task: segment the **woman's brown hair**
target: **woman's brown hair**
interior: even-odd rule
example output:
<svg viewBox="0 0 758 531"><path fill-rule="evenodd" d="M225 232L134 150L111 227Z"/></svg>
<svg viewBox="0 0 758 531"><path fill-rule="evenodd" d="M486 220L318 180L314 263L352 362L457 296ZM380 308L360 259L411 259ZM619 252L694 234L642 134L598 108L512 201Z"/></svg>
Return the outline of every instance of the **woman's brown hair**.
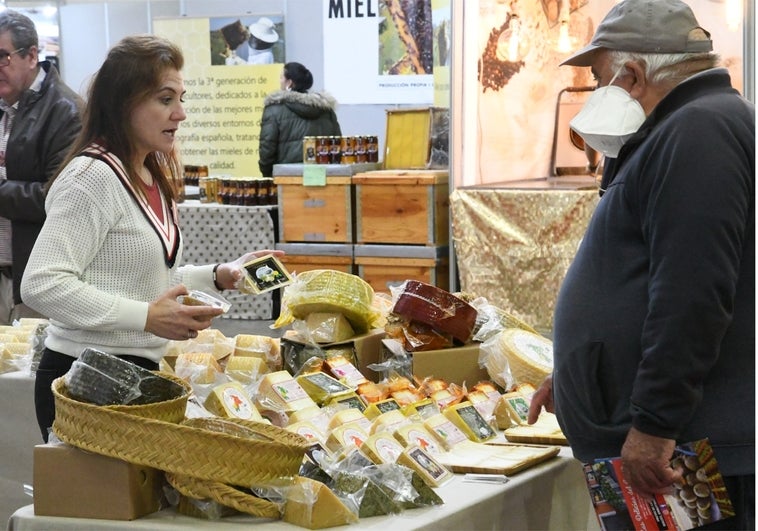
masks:
<svg viewBox="0 0 758 531"><path fill-rule="evenodd" d="M130 125L130 116L135 107L159 88L164 72L168 69L181 70L184 64L181 48L164 38L146 34L125 37L110 49L104 62L94 77L89 87L81 132L69 151L56 176L49 182L49 186L67 164L93 142L99 143L121 160L134 187L144 192L144 186L133 163L135 140ZM175 199L176 193L173 183L182 178L182 170L175 146L171 153L151 152L144 162L166 198Z"/></svg>

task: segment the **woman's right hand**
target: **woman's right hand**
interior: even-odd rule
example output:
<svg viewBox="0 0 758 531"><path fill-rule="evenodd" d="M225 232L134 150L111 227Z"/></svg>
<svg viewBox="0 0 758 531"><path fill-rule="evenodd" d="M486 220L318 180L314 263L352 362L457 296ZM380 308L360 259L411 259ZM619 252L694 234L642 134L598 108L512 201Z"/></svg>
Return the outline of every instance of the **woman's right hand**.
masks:
<svg viewBox="0 0 758 531"><path fill-rule="evenodd" d="M208 328L214 318L224 312L219 308L203 305L187 305L179 303L176 299L182 295L187 295L188 291L184 285L179 285L169 289L158 298L149 304L147 320L145 327L145 331L167 339L178 340L185 340L197 337L198 331Z"/></svg>

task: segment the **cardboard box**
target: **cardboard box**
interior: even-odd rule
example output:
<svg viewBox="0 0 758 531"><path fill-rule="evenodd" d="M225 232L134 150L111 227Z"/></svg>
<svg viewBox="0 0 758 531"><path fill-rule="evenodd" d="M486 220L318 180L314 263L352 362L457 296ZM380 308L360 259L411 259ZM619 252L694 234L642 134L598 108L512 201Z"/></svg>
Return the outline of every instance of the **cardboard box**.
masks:
<svg viewBox="0 0 758 531"><path fill-rule="evenodd" d="M354 245L354 261L356 268L356 274L372 286L375 292L391 293L391 288L401 285L405 280L418 280L448 291L449 283L449 247L445 246L432 247L422 246L378 245Z"/></svg>
<svg viewBox="0 0 758 531"><path fill-rule="evenodd" d="M325 350L329 349L350 348L353 352L356 368L368 379L374 382L379 382L383 377L383 373L373 371L368 365L382 362L381 341L386 335L383 329L375 329L366 333L342 342L316 345L306 343L302 341L294 330L288 330L280 340L284 368L294 375L308 358L315 356L325 358Z"/></svg>
<svg viewBox="0 0 758 531"><path fill-rule="evenodd" d="M356 243L363 244L449 245L449 190L447 170L384 170L355 174L352 179L355 190Z"/></svg>
<svg viewBox="0 0 758 531"><path fill-rule="evenodd" d="M479 366L480 343L471 343L463 346L445 349L405 353L407 362L410 366L409 371L413 376L422 380L427 377L441 379L449 383L472 386L482 380L491 380L486 369ZM399 344L396 340L386 339L382 341L382 354L383 360L392 359L404 359L394 354L397 350Z"/></svg>
<svg viewBox="0 0 758 531"><path fill-rule="evenodd" d="M318 269L330 269L353 274L353 246L349 244L290 243L276 243L276 250L284 250L286 254L278 258L289 270L295 274Z"/></svg>
<svg viewBox="0 0 758 531"><path fill-rule="evenodd" d="M384 169L422 169L449 168L449 148L450 116L449 109L440 107L415 108L392 109L386 110L386 142L383 163Z"/></svg>
<svg viewBox="0 0 758 531"><path fill-rule="evenodd" d="M164 482L163 471L88 452L62 443L35 446L33 478L35 515L118 520L132 520L158 511L161 507L162 489Z"/></svg>

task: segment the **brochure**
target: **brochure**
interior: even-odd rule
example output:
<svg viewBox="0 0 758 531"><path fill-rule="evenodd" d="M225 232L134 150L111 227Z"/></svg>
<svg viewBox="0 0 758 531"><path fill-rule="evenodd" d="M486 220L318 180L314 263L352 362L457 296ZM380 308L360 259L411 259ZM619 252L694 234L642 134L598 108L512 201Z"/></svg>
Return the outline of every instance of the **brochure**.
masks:
<svg viewBox="0 0 758 531"><path fill-rule="evenodd" d="M623 476L620 457L599 459L592 463L584 464L585 477L601 529L608 531L633 530L675 530L684 531L735 515L708 438L693 442L684 444L677 447L671 463L673 467L684 470L682 481L674 485L674 494L657 494L653 499L647 500L635 493Z"/></svg>

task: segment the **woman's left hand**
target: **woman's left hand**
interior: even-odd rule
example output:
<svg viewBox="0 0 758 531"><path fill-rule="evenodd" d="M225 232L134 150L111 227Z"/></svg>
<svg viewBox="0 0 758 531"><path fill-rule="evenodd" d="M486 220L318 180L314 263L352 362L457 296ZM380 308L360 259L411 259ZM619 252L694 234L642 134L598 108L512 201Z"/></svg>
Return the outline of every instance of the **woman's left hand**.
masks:
<svg viewBox="0 0 758 531"><path fill-rule="evenodd" d="M266 255L282 256L286 252L279 250L271 250L265 249L246 253L234 261L220 264L216 271L216 284L223 289L239 289L240 284L243 279L244 273L244 265L254 259Z"/></svg>

